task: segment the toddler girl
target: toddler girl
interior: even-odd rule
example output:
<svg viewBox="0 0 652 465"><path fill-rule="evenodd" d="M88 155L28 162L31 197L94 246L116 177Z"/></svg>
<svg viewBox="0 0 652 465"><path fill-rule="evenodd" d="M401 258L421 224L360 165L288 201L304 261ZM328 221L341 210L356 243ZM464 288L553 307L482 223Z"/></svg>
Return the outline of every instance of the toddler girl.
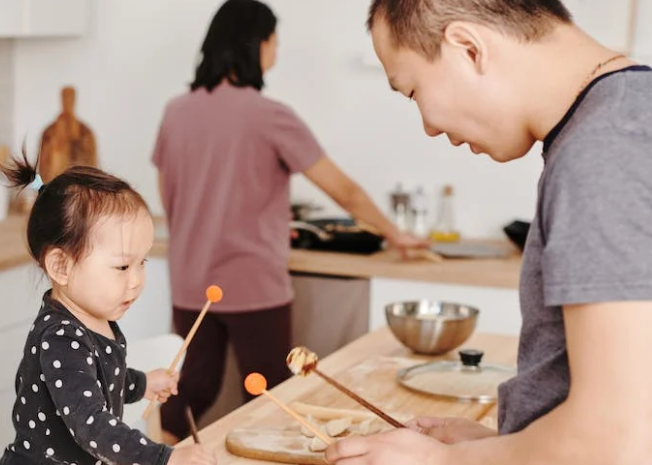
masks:
<svg viewBox="0 0 652 465"><path fill-rule="evenodd" d="M128 465L164 465L215 464L215 459L199 446L174 449L151 441L139 431L121 422L124 404L156 396L161 402L177 392L177 374L171 376L163 369L145 373L126 367L126 341L117 323L141 292L144 282L144 264L153 242L152 218L142 197L125 182L95 168L74 166L45 185L23 153L22 158L0 167L13 187L28 187L39 191L27 224L27 241L31 255L49 278L52 287L44 295L41 307L29 332L16 378L17 399L12 414L17 436L0 461L0 465L61 463L79 465L121 464Z"/></svg>

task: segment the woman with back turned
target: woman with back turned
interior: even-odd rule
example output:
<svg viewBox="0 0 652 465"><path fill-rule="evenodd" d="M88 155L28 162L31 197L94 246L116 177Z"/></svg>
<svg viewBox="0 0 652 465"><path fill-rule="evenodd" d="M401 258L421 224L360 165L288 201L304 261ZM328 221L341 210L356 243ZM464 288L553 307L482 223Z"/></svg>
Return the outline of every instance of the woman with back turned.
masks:
<svg viewBox="0 0 652 465"><path fill-rule="evenodd" d="M290 107L261 95L265 73L275 64L277 43L275 16L268 6L256 0L227 0L213 19L202 47L202 58L189 92L172 100L166 107L153 158L159 173L162 200L168 221L170 237L169 257L175 329L182 337L188 333L203 303L199 298L208 283L218 282L225 291L224 298L204 320L191 345L181 371L180 395L162 407L163 428L178 438L184 438L189 431L183 414L186 402L198 416L204 413L214 401L222 383L227 342L233 343L240 371L243 375L255 371L263 373L272 387L285 379L289 373L282 362L291 348L291 304L293 296L287 265L290 251L288 224L290 206L289 193L290 175L301 172L352 215L379 230L393 246L401 248L422 246L421 241L401 233L376 207L365 192L328 158L312 133Z"/></svg>

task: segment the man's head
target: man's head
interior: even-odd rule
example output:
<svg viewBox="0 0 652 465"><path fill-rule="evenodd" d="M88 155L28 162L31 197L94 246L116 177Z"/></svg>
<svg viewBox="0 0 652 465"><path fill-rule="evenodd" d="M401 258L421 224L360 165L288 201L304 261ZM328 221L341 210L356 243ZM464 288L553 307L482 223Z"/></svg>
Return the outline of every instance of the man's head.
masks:
<svg viewBox="0 0 652 465"><path fill-rule="evenodd" d="M454 145L468 143L474 151L487 153L496 160L505 161L520 157L527 153L535 141L525 126L522 95L514 92L513 69L519 64L515 57L523 57L523 45L543 44L560 25L571 24L571 15L559 0L373 0L369 14L368 23L376 52L385 69L392 88L415 100L422 115L425 130L430 135L435 136L445 133Z"/></svg>

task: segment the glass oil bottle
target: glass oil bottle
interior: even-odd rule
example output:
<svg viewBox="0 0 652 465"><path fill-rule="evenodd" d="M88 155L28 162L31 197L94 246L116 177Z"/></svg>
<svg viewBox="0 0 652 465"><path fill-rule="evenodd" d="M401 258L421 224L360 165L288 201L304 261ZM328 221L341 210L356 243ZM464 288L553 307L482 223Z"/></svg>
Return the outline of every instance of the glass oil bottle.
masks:
<svg viewBox="0 0 652 465"><path fill-rule="evenodd" d="M430 239L434 241L443 242L456 242L460 240L460 235L456 228L455 224L453 200L454 200L454 191L452 185L447 185L443 188L439 213L439 214L430 234Z"/></svg>

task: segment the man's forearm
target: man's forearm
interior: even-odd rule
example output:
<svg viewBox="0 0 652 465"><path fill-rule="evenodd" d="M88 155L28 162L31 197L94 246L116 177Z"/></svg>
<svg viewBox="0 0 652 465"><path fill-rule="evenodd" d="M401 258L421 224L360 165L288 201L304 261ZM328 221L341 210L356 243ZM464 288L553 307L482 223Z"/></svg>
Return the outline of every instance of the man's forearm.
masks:
<svg viewBox="0 0 652 465"><path fill-rule="evenodd" d="M615 465L630 463L635 464L644 462L623 462L622 449L626 447L627 441L626 435L614 434L612 426L600 422L597 418L593 421L578 417L582 413L574 412L562 405L552 412L533 423L526 429L518 433L475 441L459 443L451 447L450 452L451 459L448 465L476 465L593 465L601 463Z"/></svg>

